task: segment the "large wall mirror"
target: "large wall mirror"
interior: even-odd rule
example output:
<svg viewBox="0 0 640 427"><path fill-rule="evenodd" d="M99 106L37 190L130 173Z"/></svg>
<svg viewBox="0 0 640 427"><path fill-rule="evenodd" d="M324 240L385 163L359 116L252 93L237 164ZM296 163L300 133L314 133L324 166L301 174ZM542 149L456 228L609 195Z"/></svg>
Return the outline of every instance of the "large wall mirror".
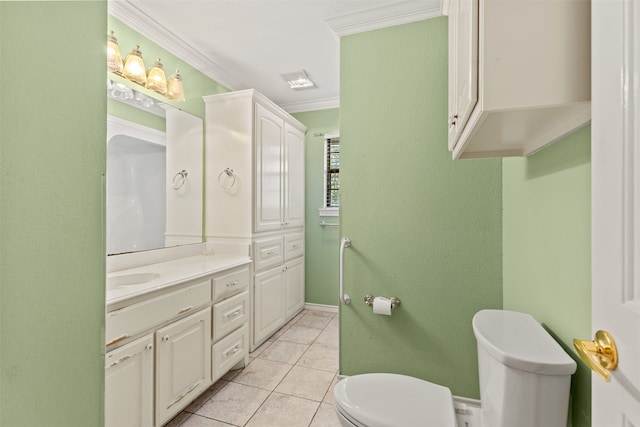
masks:
<svg viewBox="0 0 640 427"><path fill-rule="evenodd" d="M106 226L107 254L111 255L203 242L202 219L203 173L202 169L203 133L202 119L177 109L168 108L166 112L166 132L160 131L112 116L107 116L107 222Z"/></svg>

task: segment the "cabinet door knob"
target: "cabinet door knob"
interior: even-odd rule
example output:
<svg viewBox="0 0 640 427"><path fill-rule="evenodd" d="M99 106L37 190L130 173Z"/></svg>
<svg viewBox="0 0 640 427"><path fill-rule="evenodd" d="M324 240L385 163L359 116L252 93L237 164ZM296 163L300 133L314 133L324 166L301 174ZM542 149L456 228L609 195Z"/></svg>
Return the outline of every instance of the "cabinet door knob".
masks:
<svg viewBox="0 0 640 427"><path fill-rule="evenodd" d="M145 348L147 351L148 349L148 351L153 349L153 345L152 344L148 344Z"/></svg>
<svg viewBox="0 0 640 427"><path fill-rule="evenodd" d="M458 116L457 114L450 118L449 123L449 127L452 127L456 125L457 123Z"/></svg>
<svg viewBox="0 0 640 427"><path fill-rule="evenodd" d="M169 337L170 338L167 334L166 336L162 337L162 341L165 342L169 341Z"/></svg>

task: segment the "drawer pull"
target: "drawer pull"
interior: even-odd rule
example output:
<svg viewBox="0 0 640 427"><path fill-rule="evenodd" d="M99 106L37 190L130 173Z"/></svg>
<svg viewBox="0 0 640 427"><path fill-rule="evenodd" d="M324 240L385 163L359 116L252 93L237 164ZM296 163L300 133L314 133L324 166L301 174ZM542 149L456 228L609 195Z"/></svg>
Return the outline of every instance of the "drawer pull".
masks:
<svg viewBox="0 0 640 427"><path fill-rule="evenodd" d="M189 311L193 309L193 306L189 306L187 307L186 307L182 309L178 312L178 314L182 314Z"/></svg>
<svg viewBox="0 0 640 427"><path fill-rule="evenodd" d="M107 348L109 346L117 343L130 337L126 334L121 335L123 336L118 337L106 344Z"/></svg>
<svg viewBox="0 0 640 427"><path fill-rule="evenodd" d="M236 280L232 282L226 284L226 287L230 287L235 286L239 284L239 280Z"/></svg>
<svg viewBox="0 0 640 427"><path fill-rule="evenodd" d="M225 357L229 357L235 354L239 351L240 351L239 344L237 344L234 348L230 350L225 353Z"/></svg>
<svg viewBox="0 0 640 427"><path fill-rule="evenodd" d="M270 256L275 254L275 252L271 251L269 251L265 253L267 254L265 255Z"/></svg>
<svg viewBox="0 0 640 427"><path fill-rule="evenodd" d="M199 381L199 382L191 386L188 390L183 393L175 400L167 406L167 409L171 408L174 405L180 401L187 395L190 393L200 385L201 381Z"/></svg>
<svg viewBox="0 0 640 427"><path fill-rule="evenodd" d="M110 365L109 364L109 368L118 365L118 364L131 358L133 356L131 355L126 355L121 357Z"/></svg>
<svg viewBox="0 0 640 427"><path fill-rule="evenodd" d="M228 313L224 316L228 319L233 318L237 316L241 313L241 309L238 309L233 312L229 313Z"/></svg>

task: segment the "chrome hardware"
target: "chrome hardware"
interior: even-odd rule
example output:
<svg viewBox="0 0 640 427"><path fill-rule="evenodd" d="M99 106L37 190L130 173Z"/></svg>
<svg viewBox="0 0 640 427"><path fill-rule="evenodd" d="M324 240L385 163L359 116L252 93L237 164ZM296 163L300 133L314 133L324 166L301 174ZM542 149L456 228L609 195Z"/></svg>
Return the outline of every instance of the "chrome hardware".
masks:
<svg viewBox="0 0 640 427"><path fill-rule="evenodd" d="M340 244L339 271L339 285L340 299L343 304L347 305L350 303L351 299L349 295L345 294L344 289L344 249L351 246L351 239L348 237L343 237Z"/></svg>
<svg viewBox="0 0 640 427"><path fill-rule="evenodd" d="M242 312L240 311L242 310L238 309L237 310L231 313L226 314L225 316L227 319L236 317L237 316Z"/></svg>
<svg viewBox="0 0 640 427"><path fill-rule="evenodd" d="M163 337L162 336L162 341L165 342L169 341L170 337L167 335Z"/></svg>
<svg viewBox="0 0 640 427"><path fill-rule="evenodd" d="M373 307L373 303L375 298L373 295L367 294L364 298L364 304L368 306ZM400 306L401 302L399 298L395 297L391 297L390 299L391 303L391 309L394 310Z"/></svg>
<svg viewBox="0 0 640 427"><path fill-rule="evenodd" d="M225 353L225 357L229 357L235 354L239 351L240 351L239 344L234 347L234 348L230 350Z"/></svg>
<svg viewBox="0 0 640 427"><path fill-rule="evenodd" d="M268 251L267 253L266 251L266 255L270 256L275 254L276 253L272 251Z"/></svg>
<svg viewBox="0 0 640 427"><path fill-rule="evenodd" d="M119 358L119 359L109 365L109 368L117 365L122 362L127 360L134 356L131 355L126 355Z"/></svg>
<svg viewBox="0 0 640 427"><path fill-rule="evenodd" d="M226 284L226 287L229 287L234 286L239 284L239 280L236 280L232 282Z"/></svg>
<svg viewBox="0 0 640 427"><path fill-rule="evenodd" d="M177 314L182 314L189 311L193 309L193 306L190 306L186 307L180 310Z"/></svg>
<svg viewBox="0 0 640 427"><path fill-rule="evenodd" d="M172 181L172 187L175 191L176 190L180 189L185 183L188 175L187 171L183 169L183 170L179 171L174 177Z"/></svg>
<svg viewBox="0 0 640 427"><path fill-rule="evenodd" d="M109 346L117 343L130 337L126 334L124 334L118 337L106 344L107 348Z"/></svg>
<svg viewBox="0 0 640 427"><path fill-rule="evenodd" d="M234 170L229 167L228 167L222 171L218 176L218 183L222 188L226 189L230 189L235 185L236 181L236 177L234 174ZM227 185L226 184L228 178L232 178L231 184ZM223 175L227 175L224 178Z"/></svg>
<svg viewBox="0 0 640 427"><path fill-rule="evenodd" d="M449 121L449 127L452 127L456 125L457 123L458 116L456 113Z"/></svg>
<svg viewBox="0 0 640 427"><path fill-rule="evenodd" d="M616 370L618 363L618 354L616 345L614 340L609 332L602 330L598 330L595 334L595 339L592 341L576 339L573 340L574 347L581 359L589 368L597 373L604 381L608 382L610 378L610 371Z"/></svg>
<svg viewBox="0 0 640 427"><path fill-rule="evenodd" d="M145 349L148 350L148 351L153 349L153 345L151 344L147 344L149 345L145 346Z"/></svg>
<svg viewBox="0 0 640 427"><path fill-rule="evenodd" d="M337 223L328 223L324 221L322 221L318 224L323 228L328 226L331 227L337 227L340 225Z"/></svg>

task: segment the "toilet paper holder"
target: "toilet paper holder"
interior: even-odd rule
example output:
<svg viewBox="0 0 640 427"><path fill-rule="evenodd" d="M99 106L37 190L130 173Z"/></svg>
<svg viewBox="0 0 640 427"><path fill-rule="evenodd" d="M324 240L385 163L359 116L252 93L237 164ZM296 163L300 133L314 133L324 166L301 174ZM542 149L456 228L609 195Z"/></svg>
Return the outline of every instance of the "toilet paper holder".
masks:
<svg viewBox="0 0 640 427"><path fill-rule="evenodd" d="M394 310L400 306L401 302L399 298L395 297L391 297L390 299L391 305L391 309ZM372 307L373 307L374 298L376 298L372 295L369 294L365 295L364 300L365 305Z"/></svg>

